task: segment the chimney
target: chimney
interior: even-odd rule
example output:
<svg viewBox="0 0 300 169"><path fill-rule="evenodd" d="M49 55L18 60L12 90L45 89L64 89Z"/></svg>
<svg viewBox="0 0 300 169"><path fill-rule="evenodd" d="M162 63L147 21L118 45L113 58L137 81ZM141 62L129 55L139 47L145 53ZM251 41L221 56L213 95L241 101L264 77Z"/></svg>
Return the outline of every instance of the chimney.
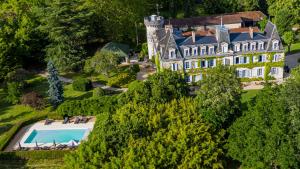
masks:
<svg viewBox="0 0 300 169"><path fill-rule="evenodd" d="M192 40L194 44L195 42L195 31L192 31Z"/></svg>
<svg viewBox="0 0 300 169"><path fill-rule="evenodd" d="M249 27L249 34L251 38L252 40L253 38L253 28L251 27Z"/></svg>

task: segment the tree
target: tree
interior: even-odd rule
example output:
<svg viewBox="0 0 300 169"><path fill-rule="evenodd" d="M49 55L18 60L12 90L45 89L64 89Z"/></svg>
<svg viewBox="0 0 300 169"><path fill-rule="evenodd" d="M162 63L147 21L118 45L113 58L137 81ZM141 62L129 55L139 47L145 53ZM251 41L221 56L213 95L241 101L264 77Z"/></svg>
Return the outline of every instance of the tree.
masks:
<svg viewBox="0 0 300 169"><path fill-rule="evenodd" d="M229 135L227 147L228 149L228 153L233 159L238 160L242 163L243 168L262 168L266 169L277 168L287 169L298 168L300 167L300 159L298 155L300 152L300 146L299 142L300 134L300 110L299 94L300 88L300 68L296 68L293 72L292 76L281 86L267 86L257 95L254 101L249 103L250 110L243 113L243 115L235 121L229 130Z"/></svg>
<svg viewBox="0 0 300 169"><path fill-rule="evenodd" d="M52 61L49 61L47 66L47 70L49 74L48 78L49 88L48 92L49 98L49 102L55 107L56 107L64 101L63 92L63 85L59 78L58 72L54 65Z"/></svg>
<svg viewBox="0 0 300 169"><path fill-rule="evenodd" d="M112 71L116 70L119 63L119 56L111 52L97 52L93 57L87 60L86 61L84 69L86 73L102 73L107 76L109 77L111 71Z"/></svg>
<svg viewBox="0 0 300 169"><path fill-rule="evenodd" d="M83 45L87 44L88 36L89 32L91 32L91 28L90 19L92 18L93 12L84 6L85 1L81 0L75 0L71 1L67 0L56 0L54 1L49 1L45 10L46 12L42 19L43 24L40 29L47 33L49 38L50 42L46 49L46 54L48 59L52 60L59 70L65 71L82 69L81 68L83 65L86 55L86 51Z"/></svg>
<svg viewBox="0 0 300 169"><path fill-rule="evenodd" d="M258 24L260 28L260 30L263 30L261 31L265 30L265 27L268 21L269 20L265 17L264 19L258 22Z"/></svg>
<svg viewBox="0 0 300 169"><path fill-rule="evenodd" d="M218 128L224 128L229 127L234 120L240 113L240 109L241 103L240 104L241 94L241 84L236 74L236 70L234 68L220 65L215 68L208 70L206 78L199 82L199 86L200 88L197 94L196 98L199 110L202 114L204 119L215 127Z"/></svg>
<svg viewBox="0 0 300 169"><path fill-rule="evenodd" d="M282 37L285 43L287 44L288 48L288 53L290 53L290 49L292 42L293 44L295 40L295 36L294 32L290 31L287 31L286 33L285 31Z"/></svg>
<svg viewBox="0 0 300 169"><path fill-rule="evenodd" d="M7 83L7 94L6 101L12 104L16 104L19 103L20 99L20 97L22 93L21 88L22 90L22 84L18 82L11 82Z"/></svg>
<svg viewBox="0 0 300 169"><path fill-rule="evenodd" d="M77 151L67 155L65 158L65 167L68 168L172 168L222 168L222 147L224 130L217 132L203 121L200 114L196 111L196 109L192 99L175 100L169 103L155 105L145 104L129 103L117 110L115 114L109 113L104 113L98 116L94 129L90 136L88 142L83 142Z"/></svg>

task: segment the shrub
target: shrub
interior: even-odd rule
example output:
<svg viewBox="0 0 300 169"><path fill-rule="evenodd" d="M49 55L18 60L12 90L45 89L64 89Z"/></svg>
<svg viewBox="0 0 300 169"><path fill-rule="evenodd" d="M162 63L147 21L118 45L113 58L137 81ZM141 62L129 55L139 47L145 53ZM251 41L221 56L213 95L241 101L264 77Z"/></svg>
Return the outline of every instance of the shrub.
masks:
<svg viewBox="0 0 300 169"><path fill-rule="evenodd" d="M18 160L23 159L27 160L28 159L32 160L47 159L58 159L58 158L62 159L65 155L65 154L70 153L70 150L50 150L52 151L46 150L40 150L38 151L25 151L7 152L0 152L0 160Z"/></svg>
<svg viewBox="0 0 300 169"><path fill-rule="evenodd" d="M92 84L91 80L83 78L79 78L75 79L72 85L73 89L73 90L80 91L87 91L91 89L92 89Z"/></svg>
<svg viewBox="0 0 300 169"><path fill-rule="evenodd" d="M130 66L130 69L131 73L138 73L140 70L140 68L138 64L134 64Z"/></svg>
<svg viewBox="0 0 300 169"><path fill-rule="evenodd" d="M94 89L93 93L93 97L100 97L105 95L105 93L104 89L100 88L102 87L98 87Z"/></svg>
<svg viewBox="0 0 300 169"><path fill-rule="evenodd" d="M5 81L8 82L24 82L29 75L29 72L21 68L8 73L5 78Z"/></svg>
<svg viewBox="0 0 300 169"><path fill-rule="evenodd" d="M6 98L7 102L14 104L15 104L19 103L19 99L21 95L22 85L20 83L16 82L10 82L12 83L7 83L7 96Z"/></svg>
<svg viewBox="0 0 300 169"><path fill-rule="evenodd" d="M128 73L121 73L113 77L108 80L108 85L114 87L120 87L125 85L128 84L136 79L136 74Z"/></svg>
<svg viewBox="0 0 300 169"><path fill-rule="evenodd" d="M66 101L58 107L57 112L59 114L62 116L67 116L86 115L96 115L105 112L111 112L111 110L115 110L117 107L117 101L116 97L112 96L103 96L99 98L94 98L79 100Z"/></svg>
<svg viewBox="0 0 300 169"><path fill-rule="evenodd" d="M34 108L39 110L44 108L45 106L45 102L41 95L40 95L36 92L31 92L29 93L28 93L22 96L21 100L21 104L26 105L27 105Z"/></svg>

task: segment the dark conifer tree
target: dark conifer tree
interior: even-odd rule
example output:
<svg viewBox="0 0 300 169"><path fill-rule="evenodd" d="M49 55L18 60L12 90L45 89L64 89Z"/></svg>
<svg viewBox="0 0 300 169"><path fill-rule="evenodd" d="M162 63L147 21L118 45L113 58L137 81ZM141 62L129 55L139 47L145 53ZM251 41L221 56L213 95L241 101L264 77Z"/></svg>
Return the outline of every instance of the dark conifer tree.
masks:
<svg viewBox="0 0 300 169"><path fill-rule="evenodd" d="M63 92L63 85L58 76L58 72L54 65L52 61L49 61L47 66L47 70L49 74L48 78L49 88L48 92L49 98L50 103L55 107L59 106L58 105L64 101Z"/></svg>

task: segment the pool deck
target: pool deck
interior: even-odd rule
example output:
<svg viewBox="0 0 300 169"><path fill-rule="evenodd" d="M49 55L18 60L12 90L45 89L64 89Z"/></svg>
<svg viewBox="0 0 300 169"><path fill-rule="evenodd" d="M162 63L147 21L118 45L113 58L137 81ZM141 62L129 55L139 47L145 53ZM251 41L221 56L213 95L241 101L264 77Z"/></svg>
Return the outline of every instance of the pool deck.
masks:
<svg viewBox="0 0 300 169"><path fill-rule="evenodd" d="M45 120L37 122L33 124L24 127L20 129L14 137L10 142L8 146L6 147L4 151L13 151L18 149L19 147L19 141L21 145L21 146L31 148L36 147L36 143L32 143L28 144L29 143L24 143L27 138L31 133L34 130L58 130L77 129L86 129L88 130L83 139L84 140L86 140L88 135L92 130L94 126L95 120L94 116L86 123L82 123L74 124L73 120L69 121L71 122L66 124L61 124L64 122L61 120L56 120L47 125L44 124ZM54 143L42 144L39 143L38 146L42 147L47 146L52 146L53 144Z"/></svg>

